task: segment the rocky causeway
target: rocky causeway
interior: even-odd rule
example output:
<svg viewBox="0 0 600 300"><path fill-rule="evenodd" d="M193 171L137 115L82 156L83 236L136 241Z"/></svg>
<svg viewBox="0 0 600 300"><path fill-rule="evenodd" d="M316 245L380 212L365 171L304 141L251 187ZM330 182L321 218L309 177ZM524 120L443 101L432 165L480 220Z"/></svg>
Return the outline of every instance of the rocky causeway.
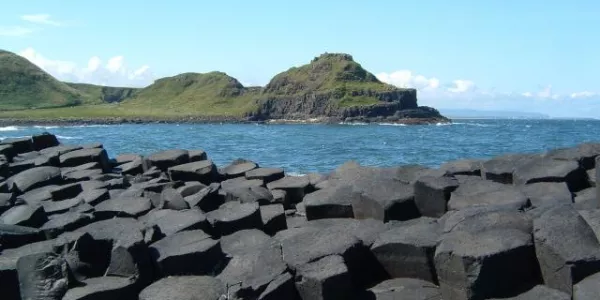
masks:
<svg viewBox="0 0 600 300"><path fill-rule="evenodd" d="M350 161L327 173L290 176L284 169L239 158L227 165L216 166L200 145L194 149L165 149L145 156L126 152L110 158L102 143L81 145L61 144L51 132L0 141L0 298L4 300L48 299L143 300L180 299L222 300L227 299L407 299L426 300L531 299L576 300L598 299L600 292L600 187L597 183L600 144L591 143L534 154L507 154L486 160L449 161L436 169L415 165L380 168L365 166Z"/></svg>

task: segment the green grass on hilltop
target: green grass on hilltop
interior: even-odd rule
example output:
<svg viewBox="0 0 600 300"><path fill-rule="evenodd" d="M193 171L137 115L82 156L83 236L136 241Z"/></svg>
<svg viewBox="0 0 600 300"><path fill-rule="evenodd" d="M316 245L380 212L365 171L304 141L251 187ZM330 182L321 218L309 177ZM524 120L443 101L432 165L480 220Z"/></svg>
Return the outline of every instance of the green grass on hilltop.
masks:
<svg viewBox="0 0 600 300"><path fill-rule="evenodd" d="M186 73L158 80L153 84L139 91L122 103L123 108L135 111L166 111L186 115L202 115L213 116L217 115L228 116L241 116L248 112L256 110L257 106L256 98L260 94L246 89L235 79L222 72L211 72L206 74L195 73Z"/></svg>
<svg viewBox="0 0 600 300"><path fill-rule="evenodd" d="M82 93L79 91L57 80L26 59L10 52L0 50L0 110L8 110L51 107L60 107L77 105L81 103Z"/></svg>

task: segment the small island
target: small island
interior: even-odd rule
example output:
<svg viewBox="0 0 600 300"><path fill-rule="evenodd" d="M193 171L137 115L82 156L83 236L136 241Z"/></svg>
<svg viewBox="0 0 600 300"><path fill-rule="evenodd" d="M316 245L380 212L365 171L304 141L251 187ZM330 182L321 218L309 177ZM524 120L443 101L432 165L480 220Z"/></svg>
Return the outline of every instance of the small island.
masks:
<svg viewBox="0 0 600 300"><path fill-rule="evenodd" d="M417 90L396 87L379 81L373 74L367 71L348 54L338 53L326 53L316 57L308 64L291 68L274 76L265 87L245 87L236 79L222 72L196 73L185 73L156 80L153 84L143 88L112 87L78 83L61 82L21 56L7 51L0 50L0 122L13 124L50 123L117 123L170 122L246 122L301 123L378 122L409 124L426 124L451 122L434 108L417 105Z"/></svg>

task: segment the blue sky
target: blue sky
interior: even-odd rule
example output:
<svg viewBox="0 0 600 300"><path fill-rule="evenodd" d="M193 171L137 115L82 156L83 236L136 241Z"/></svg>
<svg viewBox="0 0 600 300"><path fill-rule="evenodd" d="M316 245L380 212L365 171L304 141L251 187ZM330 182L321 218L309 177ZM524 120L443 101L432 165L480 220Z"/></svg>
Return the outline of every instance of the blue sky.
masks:
<svg viewBox="0 0 600 300"><path fill-rule="evenodd" d="M272 76L292 66L306 63L323 52L351 53L357 61L384 81L400 86L419 88L419 103L440 108L504 109L542 112L555 116L583 116L600 117L600 1L586 0L564 1L513 0L495 1L468 0L374 1L272 1L107 1L11 1L3 4L0 13L0 48L21 54L60 79L112 85L143 86L158 78L185 72L223 71L249 85L265 85Z"/></svg>

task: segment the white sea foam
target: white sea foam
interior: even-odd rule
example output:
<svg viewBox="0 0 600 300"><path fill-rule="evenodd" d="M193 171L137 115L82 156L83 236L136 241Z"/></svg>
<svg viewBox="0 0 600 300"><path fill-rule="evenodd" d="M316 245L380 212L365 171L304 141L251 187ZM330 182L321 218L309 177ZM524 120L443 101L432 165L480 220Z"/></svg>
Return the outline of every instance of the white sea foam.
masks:
<svg viewBox="0 0 600 300"><path fill-rule="evenodd" d="M307 175L305 174L294 172L286 172L286 175L288 176L299 177Z"/></svg>
<svg viewBox="0 0 600 300"><path fill-rule="evenodd" d="M60 139L70 140L79 139L83 139L80 137L74 137L68 136L56 135L56 137Z"/></svg>
<svg viewBox="0 0 600 300"><path fill-rule="evenodd" d="M340 122L339 125L343 125L358 126L364 126L369 125L368 123L360 122Z"/></svg>
<svg viewBox="0 0 600 300"><path fill-rule="evenodd" d="M451 123L437 123L434 125L439 126L449 126L453 124Z"/></svg>
<svg viewBox="0 0 600 300"><path fill-rule="evenodd" d="M378 123L378 125L385 126L401 126L399 127L407 126L406 124L396 123Z"/></svg>
<svg viewBox="0 0 600 300"><path fill-rule="evenodd" d="M4 132L5 131L16 131L20 130L19 127L15 126L7 126L5 127L0 127L0 131Z"/></svg>
<svg viewBox="0 0 600 300"><path fill-rule="evenodd" d="M60 127L58 126L41 126L37 125L32 127L35 127L33 128L42 129L55 129Z"/></svg>

